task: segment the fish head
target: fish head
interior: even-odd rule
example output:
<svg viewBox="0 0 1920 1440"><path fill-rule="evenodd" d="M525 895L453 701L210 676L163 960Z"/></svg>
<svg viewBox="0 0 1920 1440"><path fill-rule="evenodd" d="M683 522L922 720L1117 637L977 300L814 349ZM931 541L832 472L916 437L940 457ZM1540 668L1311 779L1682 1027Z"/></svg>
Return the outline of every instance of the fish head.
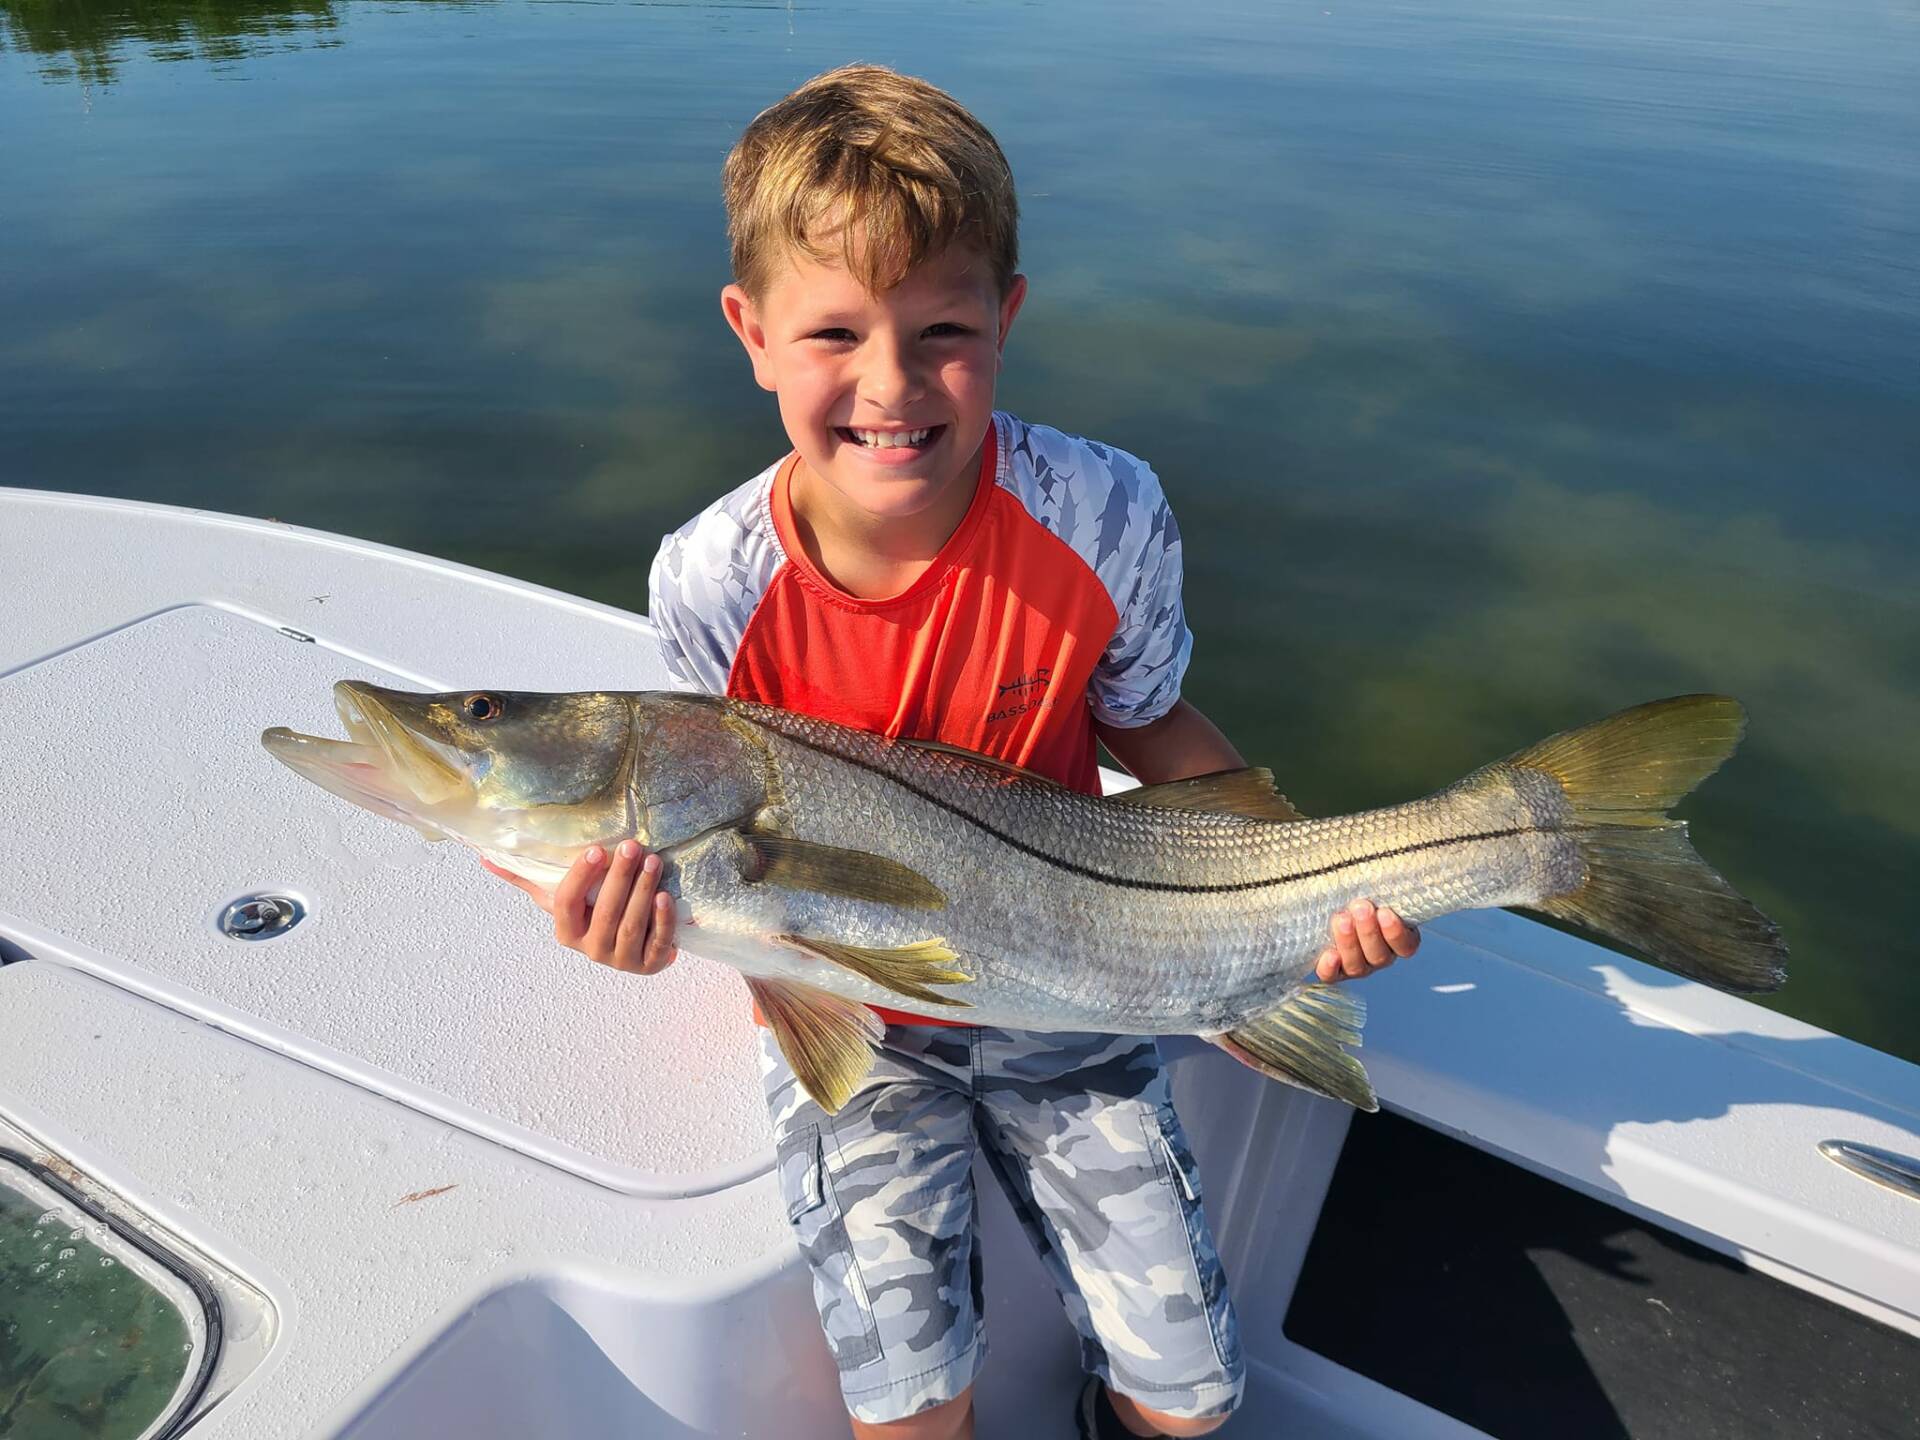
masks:
<svg viewBox="0 0 1920 1440"><path fill-rule="evenodd" d="M504 691L415 693L344 680L333 688L335 708L348 737L343 742L276 727L261 735L266 750L305 778L371 812L409 824L431 839L455 837L494 857L524 857L533 866L513 865L524 873L544 873L565 866L583 847L631 834L625 782L632 738L629 696L599 692L545 694Z"/></svg>

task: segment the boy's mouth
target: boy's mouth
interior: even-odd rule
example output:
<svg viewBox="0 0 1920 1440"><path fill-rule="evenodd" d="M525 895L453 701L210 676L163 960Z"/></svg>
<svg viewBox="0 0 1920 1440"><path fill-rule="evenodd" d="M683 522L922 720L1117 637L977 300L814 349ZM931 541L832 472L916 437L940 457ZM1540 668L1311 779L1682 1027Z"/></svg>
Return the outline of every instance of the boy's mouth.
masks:
<svg viewBox="0 0 1920 1440"><path fill-rule="evenodd" d="M872 430L843 426L835 427L835 433L843 442L856 445L866 450L880 452L899 452L903 455L924 451L937 442L946 427L942 424L914 429Z"/></svg>

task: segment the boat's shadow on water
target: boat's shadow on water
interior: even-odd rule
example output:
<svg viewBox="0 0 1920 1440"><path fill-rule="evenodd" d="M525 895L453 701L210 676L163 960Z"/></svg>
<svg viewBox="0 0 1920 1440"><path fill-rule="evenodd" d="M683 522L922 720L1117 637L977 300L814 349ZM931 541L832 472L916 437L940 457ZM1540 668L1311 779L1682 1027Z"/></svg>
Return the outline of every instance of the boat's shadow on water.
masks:
<svg viewBox="0 0 1920 1440"><path fill-rule="evenodd" d="M1920 1119L1886 1100L1912 1094L1911 1066L1863 1047L1749 1010L1753 1030L1674 1027L1688 994L1681 981L1630 962L1599 968L1607 992L1567 996L1565 981L1515 969L1478 948L1444 945L1371 986L1367 1057L1389 1107L1439 1128L1391 1113L1355 1117L1285 1323L1288 1338L1505 1440L1534 1435L1563 1440L1829 1435L1888 1437L1920 1433L1920 1408L1909 1379L1920 1366L1920 1342L1729 1259L1718 1225L1755 1231L1753 1203L1819 1206L1825 1166L1804 1133L1745 1123L1701 1145L1669 1130L1763 1107L1832 1107L1820 1138L1859 1138L1920 1156ZM1661 1212L1663 1195L1693 1217L1668 1229L1618 1207L1626 1203ZM1649 1146L1685 1155L1667 1172L1627 1160L1627 1151ZM1834 1169L1831 1184L1866 1186Z"/></svg>

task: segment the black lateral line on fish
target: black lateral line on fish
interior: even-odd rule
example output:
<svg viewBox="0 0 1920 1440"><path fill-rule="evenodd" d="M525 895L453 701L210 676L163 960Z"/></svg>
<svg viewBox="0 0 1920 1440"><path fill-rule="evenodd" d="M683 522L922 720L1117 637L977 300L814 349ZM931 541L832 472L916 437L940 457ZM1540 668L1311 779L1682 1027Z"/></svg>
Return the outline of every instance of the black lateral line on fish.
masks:
<svg viewBox="0 0 1920 1440"><path fill-rule="evenodd" d="M1501 839L1527 834L1548 833L1547 827L1521 826L1417 842L1395 848L1331 863L1314 869L1254 881L1205 886L1184 886L1170 882L1142 882L1118 880L1111 883L1160 889L1190 891L1194 893L1221 893L1264 888L1316 878L1358 865L1397 858L1408 854L1454 845Z"/></svg>
<svg viewBox="0 0 1920 1440"><path fill-rule="evenodd" d="M1441 847L1548 832L1550 827L1519 826L1418 842L1327 864L1318 868L1249 881L1203 884L1128 878L1104 873L1053 855L1005 833L955 805L871 764L777 728L775 733L803 747L866 770L949 813L1020 852L1062 870L1104 884L1140 890L1192 894L1219 894L1245 892L1305 881L1350 868Z"/></svg>

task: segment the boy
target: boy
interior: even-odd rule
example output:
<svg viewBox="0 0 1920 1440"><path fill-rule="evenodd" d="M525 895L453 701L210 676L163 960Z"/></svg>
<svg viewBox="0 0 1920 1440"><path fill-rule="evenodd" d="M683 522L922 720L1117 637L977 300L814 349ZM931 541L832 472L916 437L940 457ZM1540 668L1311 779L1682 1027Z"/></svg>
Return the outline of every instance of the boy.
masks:
<svg viewBox="0 0 1920 1440"><path fill-rule="evenodd" d="M1027 283L1016 271L1016 198L1005 158L986 129L942 91L885 69L856 65L818 77L754 120L727 161L725 183L735 278L721 305L763 388L774 392L794 452L665 539L652 574L650 607L675 684L777 705L878 732L955 743L1098 793L1096 739L1146 784L1244 766L1238 752L1178 691L1191 646L1181 609L1181 540L1152 471L1129 455L993 412L994 380ZM970 1167L978 1144L1008 1190L1080 1333L1087 1380L1077 1417L1084 1439L1210 1433L1237 1405L1244 1377L1235 1322L1155 1043L1147 1037L1011 1032L882 1010L889 1029L866 1085L834 1116L809 1101L769 1038L761 1051L783 1189L858 1437L970 1437L971 1385L985 1352ZM556 939L606 965L653 974L674 958L675 915L655 858L628 841L611 857L590 851L550 895L515 879L554 916ZM1414 950L1418 933L1388 911L1361 904L1336 917L1320 976L1362 975Z"/></svg>

